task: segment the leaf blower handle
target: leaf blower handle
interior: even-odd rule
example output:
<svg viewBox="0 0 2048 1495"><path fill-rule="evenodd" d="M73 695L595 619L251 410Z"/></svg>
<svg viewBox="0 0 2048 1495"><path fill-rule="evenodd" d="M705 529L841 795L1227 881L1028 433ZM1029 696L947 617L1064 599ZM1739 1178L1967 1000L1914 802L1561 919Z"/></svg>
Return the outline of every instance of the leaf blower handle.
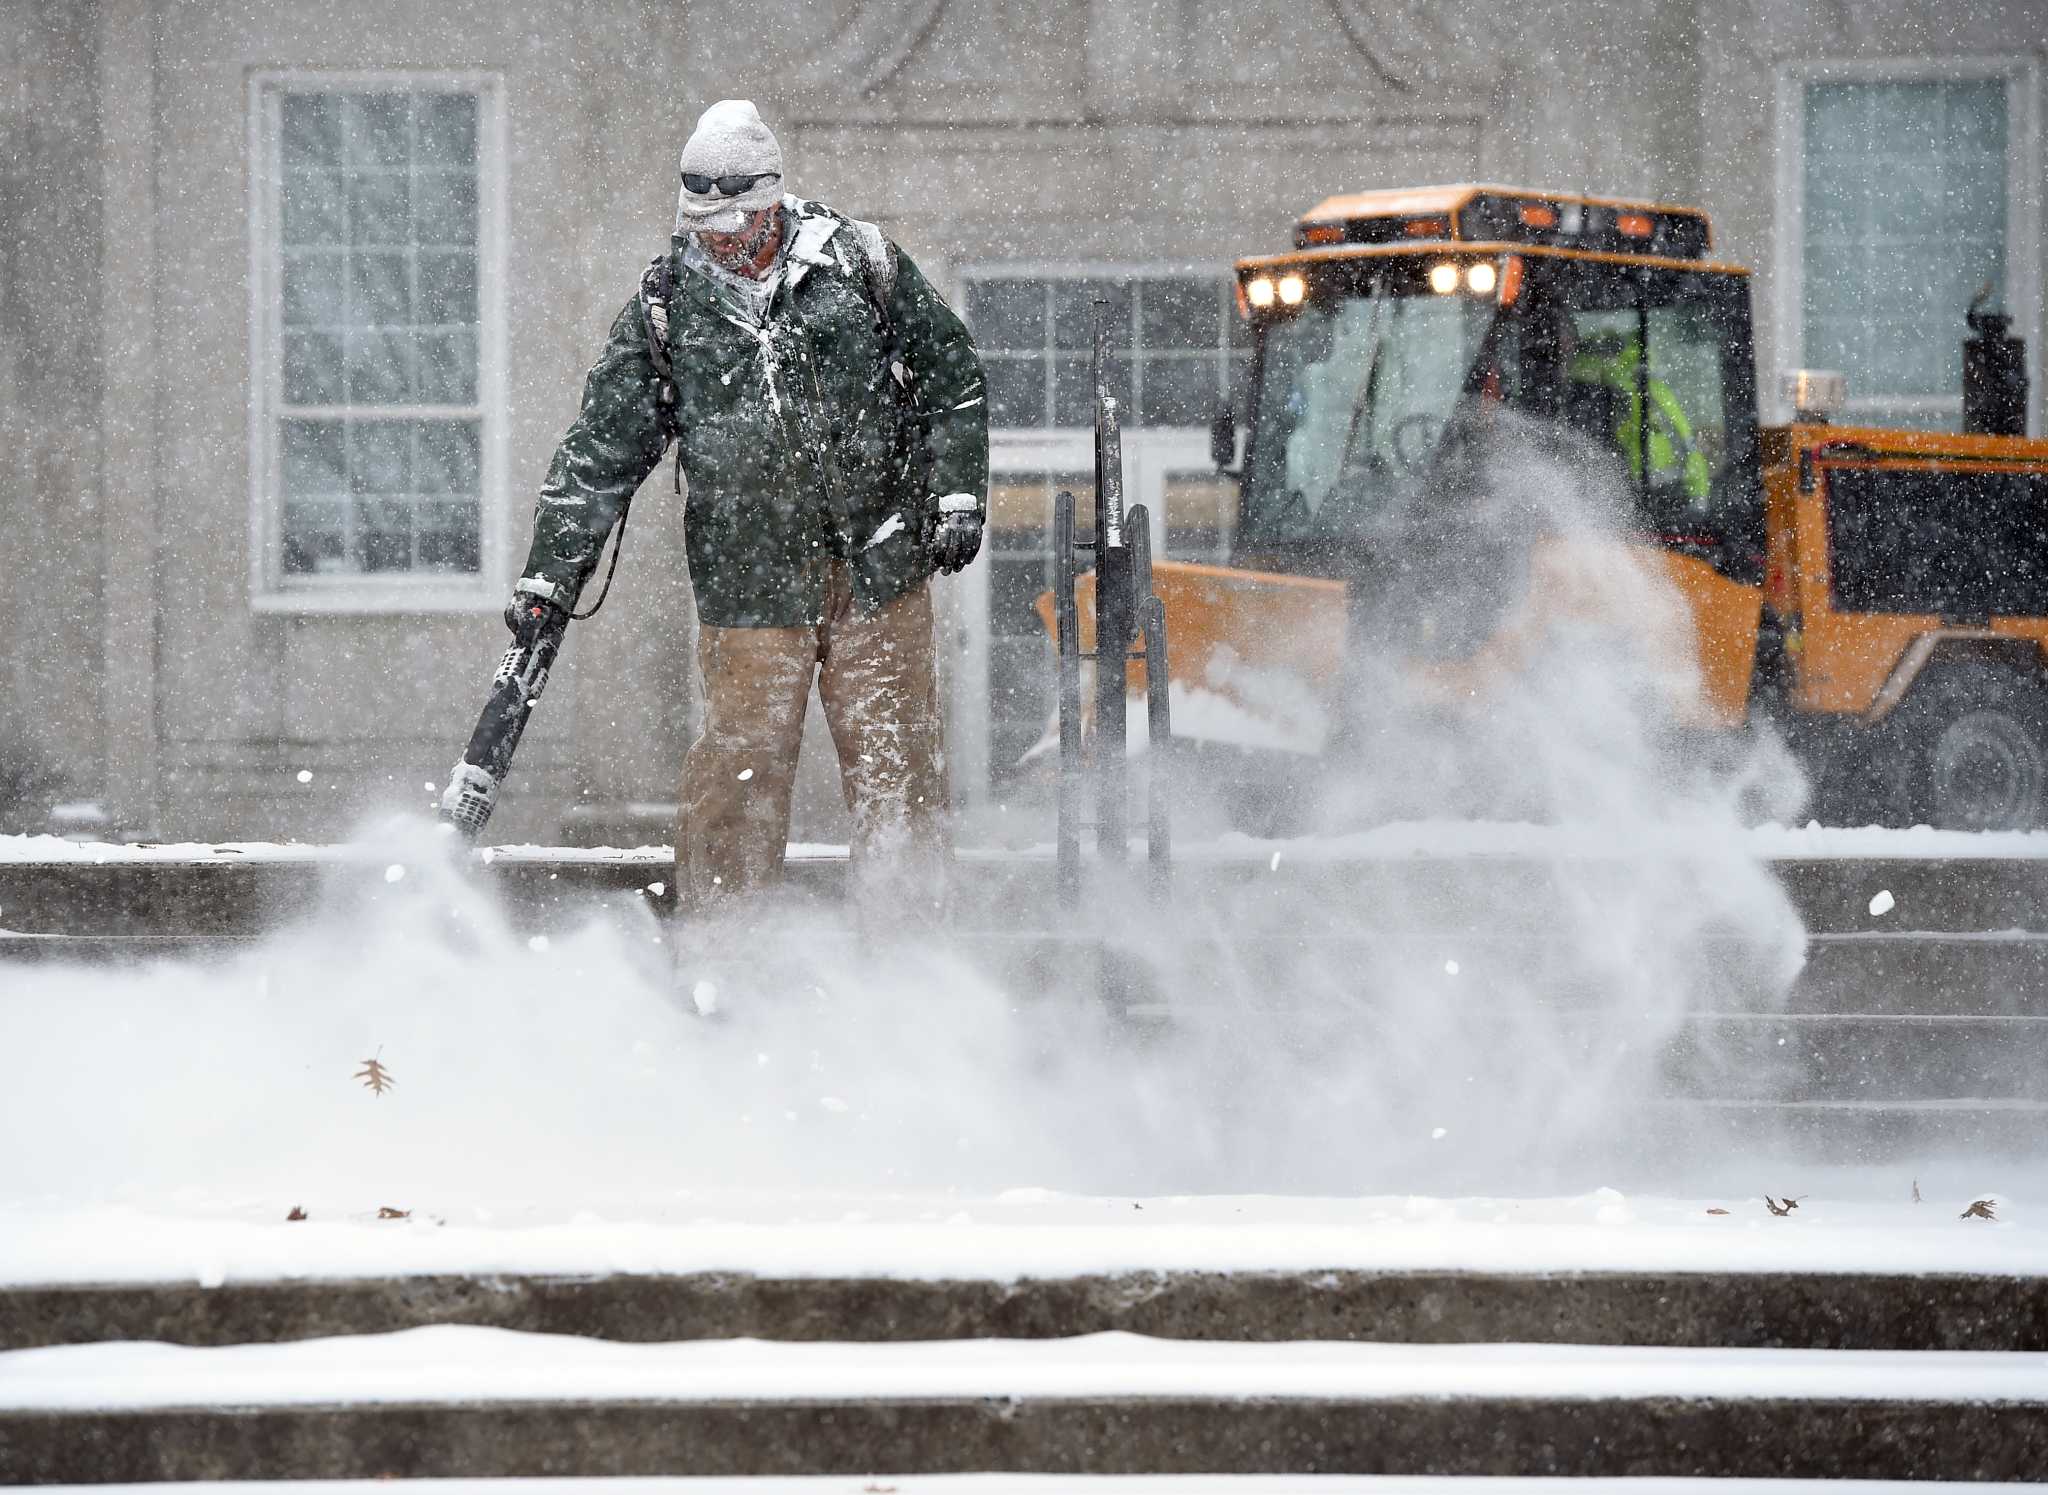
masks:
<svg viewBox="0 0 2048 1495"><path fill-rule="evenodd" d="M508 607L504 618L514 637L492 679L491 690L466 750L451 772L440 802L441 817L472 841L480 835L495 806L495 800L532 709L544 689L550 669L564 637L570 614L553 600L519 590Z"/></svg>

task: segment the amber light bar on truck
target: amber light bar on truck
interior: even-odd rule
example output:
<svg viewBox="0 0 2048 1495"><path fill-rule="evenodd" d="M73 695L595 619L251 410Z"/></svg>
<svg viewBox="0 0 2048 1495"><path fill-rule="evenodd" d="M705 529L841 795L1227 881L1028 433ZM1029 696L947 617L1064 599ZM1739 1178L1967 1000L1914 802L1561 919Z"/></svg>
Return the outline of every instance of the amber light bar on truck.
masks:
<svg viewBox="0 0 2048 1495"><path fill-rule="evenodd" d="M1295 248L1414 243L1515 243L1676 259L1703 259L1712 244L1707 215L1696 210L1547 194L1477 189L1430 189L1445 210L1419 214L1393 193L1331 198L1303 217L1296 227Z"/></svg>
<svg viewBox="0 0 2048 1495"><path fill-rule="evenodd" d="M1419 262L1408 262L1408 267L1418 278L1411 289L1418 294L1424 286L1439 297L1462 292L1485 299L1497 296L1502 305L1512 305L1518 298L1523 276L1522 256L1508 253L1495 258L1463 258L1438 260L1424 268ZM1277 273L1242 273L1236 288L1239 315L1298 308L1309 298L1309 281L1302 271L1285 270Z"/></svg>

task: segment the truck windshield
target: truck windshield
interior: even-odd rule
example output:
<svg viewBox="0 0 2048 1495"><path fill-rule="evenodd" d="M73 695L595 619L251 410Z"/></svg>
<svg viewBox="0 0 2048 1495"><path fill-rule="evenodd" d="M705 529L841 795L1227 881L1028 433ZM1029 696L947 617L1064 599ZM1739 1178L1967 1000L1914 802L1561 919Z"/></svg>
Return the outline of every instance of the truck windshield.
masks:
<svg viewBox="0 0 2048 1495"><path fill-rule="evenodd" d="M1388 525L1459 502L1456 450L1494 431L1547 432L1570 463L1631 501L1636 534L1701 556L1731 575L1748 579L1762 564L1762 523L1747 286L1728 273L1537 256L1522 259L1519 295L1505 308L1492 295L1431 291L1422 257L1328 263L1314 268L1301 305L1262 317L1260 368L1235 549L1241 563L1326 564L1337 572L1394 539ZM1475 418L1492 402L1527 419L1516 427ZM1400 501L1410 494L1427 498L1420 509Z"/></svg>
<svg viewBox="0 0 2048 1495"><path fill-rule="evenodd" d="M1398 292L1383 278L1359 295L1317 299L1265 331L1257 435L1249 454L1243 519L1247 539L1284 542L1346 537L1430 465L1493 320L1494 303L1469 296Z"/></svg>

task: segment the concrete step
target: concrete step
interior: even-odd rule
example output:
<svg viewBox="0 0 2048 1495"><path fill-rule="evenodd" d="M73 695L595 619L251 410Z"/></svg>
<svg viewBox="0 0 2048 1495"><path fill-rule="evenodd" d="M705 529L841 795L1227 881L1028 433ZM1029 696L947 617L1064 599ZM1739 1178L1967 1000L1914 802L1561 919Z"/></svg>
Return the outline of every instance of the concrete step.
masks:
<svg viewBox="0 0 2048 1495"><path fill-rule="evenodd" d="M335 905L366 908L414 894L411 885L385 883L386 861L348 848L301 847L110 855L107 860L0 860L0 928L23 933L251 935ZM1341 927L1365 931L1390 922L1373 911L1398 909L1400 930L1483 938L1499 923L1498 910L1524 909L1527 928L1540 930L1561 878L1589 884L1635 876L1628 863L1589 857L1425 856L1315 859L1300 851L1274 865L1266 849L1254 843L1230 854L1188 854L1175 867L1176 908L1185 927L1199 930L1227 911L1235 929L1256 935L1262 910L1280 917L1321 909ZM2048 858L1767 858L1811 932L1823 934L1913 930L1969 934L2013 930L2048 934ZM478 854L477 872L521 921L543 929L595 906L638 907L672 897L673 864L664 850L622 853L504 850ZM962 924L971 928L1058 927L1053 862L1045 855L973 852L958 857L955 878ZM794 894L841 901L846 858L812 849L791 857L787 871ZM1128 903L1128 917L1145 918L1144 898L1114 894L1091 867L1089 909ZM1893 912L1871 916L1870 899L1881 890L1893 894ZM1495 911L1475 928L1473 909Z"/></svg>
<svg viewBox="0 0 2048 1495"><path fill-rule="evenodd" d="M2022 1101L2048 1103L2048 1016L1995 1017L1900 1014L1702 1014L1691 1019L1667 1056L1666 1073L1671 1095L1723 1100L1896 1103L1965 1098L1990 1102Z"/></svg>
<svg viewBox="0 0 2048 1495"><path fill-rule="evenodd" d="M1165 1343L1122 1335L1058 1341L872 1345L731 1343L637 1345L440 1327L393 1335L214 1350L108 1343L0 1356L0 1478L21 1481L413 1476L866 1474L970 1471L1628 1475L2027 1479L2048 1465L2048 1362L2038 1355L1585 1347Z"/></svg>
<svg viewBox="0 0 2048 1495"><path fill-rule="evenodd" d="M2048 1275L1667 1271L1504 1272L1320 1269L1312 1272L1162 1270L1007 1280L760 1276L735 1272L558 1277L505 1274L231 1281L208 1287L190 1281L8 1287L0 1290L0 1351L126 1339L217 1347L460 1324L639 1343L729 1338L873 1342L1055 1338L1113 1331L1184 1340L1575 1344L1865 1350L2048 1351Z"/></svg>
<svg viewBox="0 0 2048 1495"><path fill-rule="evenodd" d="M2048 1103L2016 1100L2000 1101L1963 1097L1932 1099L1807 1100L1794 1097L1773 1101L1691 1097L1657 1101L1643 1124L1655 1133L1646 1145L1653 1156L1695 1161L1744 1154L1807 1165L1870 1166L1909 1160L1988 1161L2039 1157L2048 1152Z"/></svg>
<svg viewBox="0 0 2048 1495"><path fill-rule="evenodd" d="M1430 983L1433 1001L1488 1003L1503 986L1521 1002L1544 968L1545 947L1535 936L1494 933L1448 937L1414 932L1331 935L1244 935L1225 938L1163 926L1142 937L1012 926L1001 928L956 927L949 936L954 951L1023 991L1044 990L1075 974L1107 977L1132 1008L1163 1017L1191 1003L1228 999L1234 1006L1276 1011L1326 1002L1334 986L1351 971L1406 972ZM1831 1017L2048 1018L2048 935L1899 932L1810 936L1806 966L1782 1001L1732 985L1724 994L1755 1014ZM180 931L157 933L0 932L0 962L57 961L118 964L173 958L202 961L226 959L261 943L259 934ZM1600 999L1598 994L1572 988L1573 973L1563 972L1544 996L1545 1006L1566 1009ZM1735 960L1739 945L1704 940L1699 947L1708 959L1724 944ZM1446 979L1445 960L1457 961L1456 979Z"/></svg>

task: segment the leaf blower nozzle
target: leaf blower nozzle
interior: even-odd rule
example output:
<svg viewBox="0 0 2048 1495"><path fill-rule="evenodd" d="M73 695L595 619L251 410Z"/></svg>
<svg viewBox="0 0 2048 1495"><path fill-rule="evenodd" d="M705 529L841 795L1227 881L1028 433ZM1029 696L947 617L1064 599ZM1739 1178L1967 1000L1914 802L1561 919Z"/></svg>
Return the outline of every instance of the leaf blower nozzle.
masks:
<svg viewBox="0 0 2048 1495"><path fill-rule="evenodd" d="M494 810L498 787L497 781L484 769L466 762L458 762L451 771L447 785L442 794L439 807L442 818L471 840L480 834Z"/></svg>

